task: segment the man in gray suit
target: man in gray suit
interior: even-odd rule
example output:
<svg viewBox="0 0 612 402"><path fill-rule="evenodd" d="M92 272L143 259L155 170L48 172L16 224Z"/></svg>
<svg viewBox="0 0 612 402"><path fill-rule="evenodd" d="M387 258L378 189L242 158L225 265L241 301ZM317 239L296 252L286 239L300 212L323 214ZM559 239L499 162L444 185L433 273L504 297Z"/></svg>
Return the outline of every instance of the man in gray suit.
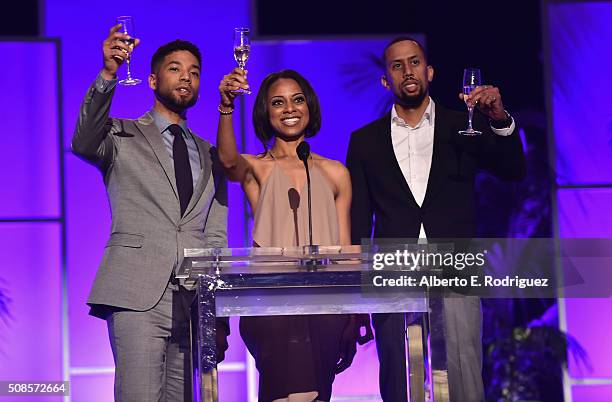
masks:
<svg viewBox="0 0 612 402"><path fill-rule="evenodd" d="M226 247L227 197L226 182L218 162L215 148L192 133L186 126L186 110L197 102L200 80L201 55L196 46L189 42L177 40L160 47L152 58L149 85L155 93L154 107L138 120L108 118L111 102L117 81L117 70L134 49L128 45L130 37L118 31L118 25L113 27L103 44L103 69L86 94L72 141L72 149L80 157L99 168L102 173L112 212L111 233L88 300L92 314L106 320L115 363L115 400L126 401L191 400L189 325L189 307L195 293L173 277L181 262L184 248L213 247ZM217 324L218 360L222 360L229 331L227 323L220 320Z"/></svg>

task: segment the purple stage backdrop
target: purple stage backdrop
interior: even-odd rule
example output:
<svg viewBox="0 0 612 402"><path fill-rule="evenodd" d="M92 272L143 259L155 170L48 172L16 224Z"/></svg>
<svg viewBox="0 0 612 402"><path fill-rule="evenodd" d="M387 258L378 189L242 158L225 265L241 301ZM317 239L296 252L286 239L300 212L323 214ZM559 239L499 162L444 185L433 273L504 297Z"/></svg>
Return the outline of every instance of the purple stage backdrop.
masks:
<svg viewBox="0 0 612 402"><path fill-rule="evenodd" d="M11 150L0 162L3 189L0 230L0 288L9 298L10 318L0 322L0 380L70 380L72 401L112 401L113 363L104 322L88 316L85 302L109 231L110 215L100 173L73 156L68 148L80 101L101 67L101 43L117 15L129 14L135 17L137 34L143 40L133 56L134 75L146 81L150 57L158 46L178 37L194 41L203 51L203 74L200 100L189 116L189 125L203 137L214 142L217 120L217 83L234 65L232 53L232 27L250 25L249 0L234 2L230 13L221 2L186 1L175 7L164 7L142 0L112 6L102 1L46 0L45 12L46 35L59 41L0 41L0 49L16 67L0 81L6 95L2 99L3 120L14 134L3 136L4 149ZM557 184L558 234L563 237L612 237L611 190L612 122L612 57L608 49L612 39L612 4L608 2L580 3L545 3L549 94ZM386 95L379 84L379 74L370 56L378 55L387 38L337 38L299 41L255 40L248 66L251 85L256 89L267 73L293 67L311 81L322 103L323 125L320 134L311 141L315 152L343 161L350 131L379 116ZM593 366L592 373L570 363L566 384L566 401L603 401L602 396L612 395L612 349L610 345L612 302L600 299L560 301L561 324L585 346ZM238 335L237 320L232 320L233 332L225 362L220 367L220 395L222 401L256 401L257 373ZM356 401L379 401L377 386L378 364L372 342L359 350L355 364L334 383L334 397ZM152 105L152 92L145 84L135 87L118 87L111 112L118 117L138 117ZM230 245L236 247L251 244L241 188L235 185L230 188ZM244 105L236 111L245 128L243 145L248 152L261 151L250 126L253 95L244 97Z"/></svg>
<svg viewBox="0 0 612 402"><path fill-rule="evenodd" d="M212 2L188 1L177 7L161 10L144 1L136 1L110 9L101 1L88 2L86 9L77 1L48 0L46 10L46 35L60 38L62 44L63 114L66 203L67 293L69 309L65 321L68 327L69 350L65 352L74 397L77 401L91 387L97 390L89 395L88 401L112 400L113 363L104 322L88 316L85 302L109 231L110 215L100 175L96 170L71 155L68 148L81 99L101 67L100 45L117 15L132 15L135 19L137 35L142 41L133 56L133 74L146 81L151 55L158 46L178 37L190 40L200 46L203 54L202 82L199 103L190 111L189 124L200 136L213 142L217 124L218 84L223 75L235 67L232 52L233 27L250 25L249 0L233 3L231 14L223 5ZM286 68L296 69L311 81L321 100L323 115L323 126L319 136L312 140L313 149L324 156L344 160L350 132L379 116L386 95L379 83L380 74L370 56L379 54L387 38L335 39L311 41L265 41L255 39L247 66L252 87L257 88L266 74ZM226 360L220 367L220 394L223 401L256 401L257 379L256 370L239 336L236 319L232 319L233 328ZM333 393L348 400L378 401L377 378L378 367L374 343L361 348L352 368L337 378ZM113 116L135 118L144 113L152 104L152 91L144 84L136 87L118 87L111 111ZM250 224L239 185L231 185L230 190L230 215L229 230L230 246L239 247L250 244L249 233ZM249 152L260 152L262 146L256 142L251 127L252 96L244 97L244 105L235 113L245 128L245 149ZM162 18L166 21L181 21L168 29L159 23ZM349 381L358 374L360 382Z"/></svg>
<svg viewBox="0 0 612 402"><path fill-rule="evenodd" d="M4 90L2 101L2 117L4 127L10 128L8 133L2 137L3 148L16 158L1 158L0 163L0 182L5 184L2 189L2 208L0 218L39 218L60 217L60 185L59 162L60 154L58 149L59 131L58 95L56 42L32 42L28 43L2 42L2 51L16 68L14 72L3 77L0 81ZM27 155L27 158L17 157Z"/></svg>
<svg viewBox="0 0 612 402"><path fill-rule="evenodd" d="M0 104L7 134L1 137L6 156L0 160L0 177L2 184L2 206L0 212L0 286L3 296L0 302L7 303L9 315L0 310L0 380L11 381L62 380L63 376L62 282L63 276L62 257L61 165L61 149L60 142L57 43L53 41L23 42L13 41L0 41L0 52L15 67L13 73L0 77L0 86L6 89ZM62 399L50 397L50 401Z"/></svg>
<svg viewBox="0 0 612 402"><path fill-rule="evenodd" d="M612 99L612 54L609 47L612 42L612 2L551 2L546 5L547 24L546 28L548 53L549 111L551 124L551 142L554 146L553 164L556 168L556 195L558 234L561 238L612 238ZM586 350L592 365L592 372L571 360L565 380L565 401L612 401L612 345L609 338L612 333L612 298L602 299L559 299L560 325L576 338Z"/></svg>

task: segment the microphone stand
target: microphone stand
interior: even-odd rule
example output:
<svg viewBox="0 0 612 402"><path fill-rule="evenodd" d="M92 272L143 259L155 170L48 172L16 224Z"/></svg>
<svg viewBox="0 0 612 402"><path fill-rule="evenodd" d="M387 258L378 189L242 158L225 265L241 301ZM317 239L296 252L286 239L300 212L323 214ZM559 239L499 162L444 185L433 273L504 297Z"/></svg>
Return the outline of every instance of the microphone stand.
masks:
<svg viewBox="0 0 612 402"><path fill-rule="evenodd" d="M307 192L309 228L309 241L308 246L304 247L305 251L310 255L319 253L319 249L318 245L313 245L312 234L312 212L311 189L311 182L309 168L308 163L308 159L310 155L310 147L307 142L303 141L298 145L297 152L298 157L304 164L306 172L307 184ZM310 265L315 266L318 264L318 260L309 260L306 265Z"/></svg>
<svg viewBox="0 0 612 402"><path fill-rule="evenodd" d="M309 247L313 248L312 231L312 222L311 199L311 183L308 164L307 163L307 158L304 162L305 167L306 171L307 183L307 193L309 224Z"/></svg>

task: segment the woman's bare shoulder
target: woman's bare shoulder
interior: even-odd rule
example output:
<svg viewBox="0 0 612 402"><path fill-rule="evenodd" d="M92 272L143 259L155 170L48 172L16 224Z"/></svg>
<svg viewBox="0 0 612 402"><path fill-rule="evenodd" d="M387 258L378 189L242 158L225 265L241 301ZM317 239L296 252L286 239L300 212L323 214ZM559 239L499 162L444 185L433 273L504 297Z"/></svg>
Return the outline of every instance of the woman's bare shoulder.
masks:
<svg viewBox="0 0 612 402"><path fill-rule="evenodd" d="M245 160L252 166L253 172L258 182L262 182L267 177L273 166L274 159L267 153L262 153L260 154L242 154Z"/></svg>
<svg viewBox="0 0 612 402"><path fill-rule="evenodd" d="M251 165L256 166L264 167L271 164L274 161L272 157L267 153L262 153L260 154L242 154L242 155L246 161L247 160Z"/></svg>
<svg viewBox="0 0 612 402"><path fill-rule="evenodd" d="M320 155L312 153L312 156L314 161L322 168L329 169L336 172L341 173L345 171L349 172L343 163L337 160L324 157Z"/></svg>
<svg viewBox="0 0 612 402"><path fill-rule="evenodd" d="M338 181L344 180L349 177L349 172L347 168L340 161L324 157L313 153L312 156L315 162L334 182L338 183Z"/></svg>
<svg viewBox="0 0 612 402"><path fill-rule="evenodd" d="M257 163L261 161L266 161L267 159L271 159L271 157L266 153L262 153L258 154L240 154L251 163L253 161Z"/></svg>

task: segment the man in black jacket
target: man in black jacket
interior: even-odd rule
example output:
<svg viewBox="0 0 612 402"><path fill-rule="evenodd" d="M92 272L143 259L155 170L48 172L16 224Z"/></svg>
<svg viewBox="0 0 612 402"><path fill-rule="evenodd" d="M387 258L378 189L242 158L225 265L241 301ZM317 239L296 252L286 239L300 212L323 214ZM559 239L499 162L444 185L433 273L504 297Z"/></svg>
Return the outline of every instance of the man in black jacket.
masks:
<svg viewBox="0 0 612 402"><path fill-rule="evenodd" d="M424 48L416 41L407 37L401 37L389 42L384 51L385 72L381 79L382 85L392 93L395 105L388 114L352 133L346 162L352 177L353 197L351 210L352 242L356 244L371 237L374 223L373 238L467 238L475 236L475 177L478 169L484 169L505 180L520 180L525 174L525 161L521 141L513 119L504 109L499 89L489 85L479 86L463 99L481 113L474 117L474 127L483 134L472 136L459 134L467 125L467 114L449 110L435 103L429 96L429 86L435 71L428 63ZM445 299L446 343L450 397L452 402L482 401L484 397L482 378L481 311L479 298L471 296ZM380 366L380 391L384 402L402 402L407 401L404 346L405 322L402 314L375 314L373 318Z"/></svg>

